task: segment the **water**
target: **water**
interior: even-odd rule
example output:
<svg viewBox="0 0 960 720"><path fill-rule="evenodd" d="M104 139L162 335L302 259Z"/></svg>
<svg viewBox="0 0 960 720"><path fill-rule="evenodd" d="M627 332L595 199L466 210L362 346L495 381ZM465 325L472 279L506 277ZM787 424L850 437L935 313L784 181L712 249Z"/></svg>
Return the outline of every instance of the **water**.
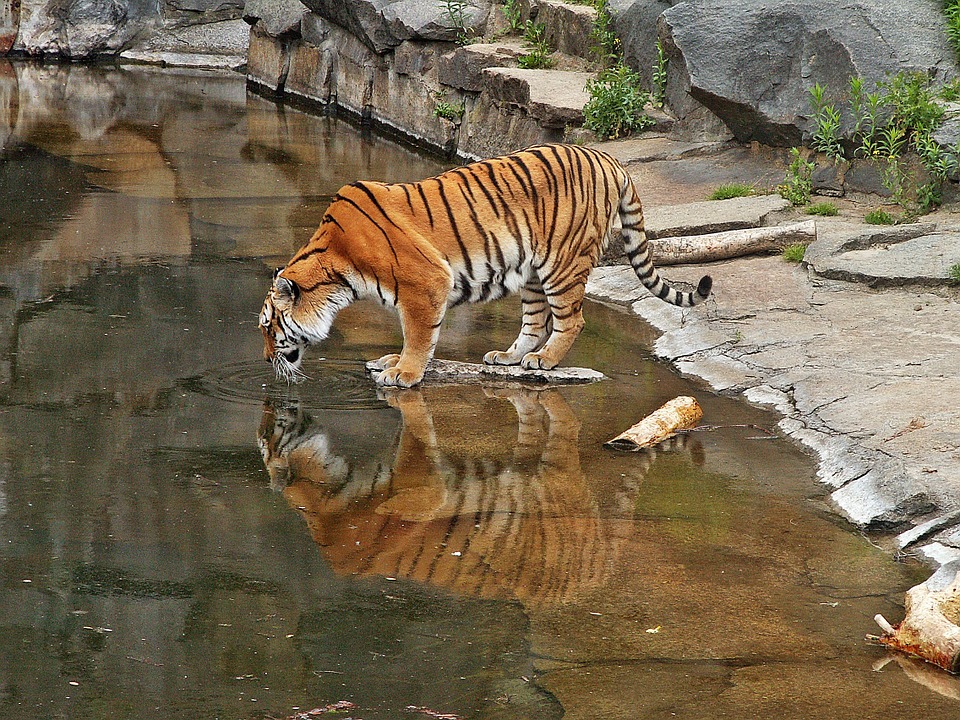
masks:
<svg viewBox="0 0 960 720"><path fill-rule="evenodd" d="M276 382L263 361L256 317L271 274L311 233L333 191L355 178L409 180L438 172L438 164L329 119L311 117L248 94L238 77L210 73L0 64L0 558L0 718L281 718L346 699L355 718L429 717L426 710L469 718L956 718L951 679L900 659L882 668L884 653L864 640L876 611L897 619L903 591L926 575L917 565L895 563L827 511L810 459L770 433L777 419L683 381L648 356L651 331L616 311L593 304L569 362L603 370L611 379L592 386L545 390L446 386L377 394L361 363L399 346L396 318L376 306L359 304L340 314L331 339L304 364L311 381L292 388ZM696 394L713 428L648 454L619 454L600 445L677 394ZM441 338L439 356L470 361L510 343L518 325L518 303L509 301L451 312Z"/></svg>

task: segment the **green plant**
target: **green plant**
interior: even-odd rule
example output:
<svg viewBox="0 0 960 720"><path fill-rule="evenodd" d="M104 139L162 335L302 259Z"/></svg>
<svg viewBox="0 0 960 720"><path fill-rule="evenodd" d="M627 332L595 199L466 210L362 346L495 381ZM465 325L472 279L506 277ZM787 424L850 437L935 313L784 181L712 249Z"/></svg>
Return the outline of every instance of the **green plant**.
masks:
<svg viewBox="0 0 960 720"><path fill-rule="evenodd" d="M950 267L948 271L948 274L951 284L960 284L960 263L956 263Z"/></svg>
<svg viewBox="0 0 960 720"><path fill-rule="evenodd" d="M662 105L665 99L667 78L667 67L668 59L662 44L659 38L656 43L657 58L653 68L652 77L652 97L653 101L658 107Z"/></svg>
<svg viewBox="0 0 960 720"><path fill-rule="evenodd" d="M799 148L791 148L791 163L787 171L783 182L777 188L780 195L796 206L804 205L809 202L812 190L812 175L814 168L814 163L807 160Z"/></svg>
<svg viewBox="0 0 960 720"><path fill-rule="evenodd" d="M947 21L946 26L946 33L960 59L960 0L944 0L944 12Z"/></svg>
<svg viewBox="0 0 960 720"><path fill-rule="evenodd" d="M522 20L523 10L520 0L504 0L503 8L504 15L512 32L519 32L523 26Z"/></svg>
<svg viewBox="0 0 960 720"><path fill-rule="evenodd" d="M841 115L834 105L825 101L825 89L818 83L809 90L813 111L813 117L816 127L812 138L811 145L814 149L825 154L836 163L843 159L843 150L841 142Z"/></svg>
<svg viewBox="0 0 960 720"><path fill-rule="evenodd" d="M715 189L708 198L711 200L722 200L753 195L755 191L753 187L742 183L730 183L726 184L722 184Z"/></svg>
<svg viewBox="0 0 960 720"><path fill-rule="evenodd" d="M469 32L466 26L466 12L469 5L467 0L441 0L443 7L443 13L450 22L451 26L456 32L457 43L461 45L468 44L470 37Z"/></svg>
<svg viewBox="0 0 960 720"><path fill-rule="evenodd" d="M796 243L785 246L782 251L782 257L785 261L790 262L799 263L803 261L807 246L802 243Z"/></svg>
<svg viewBox="0 0 960 720"><path fill-rule="evenodd" d="M438 99L434 108L434 116L440 118L446 119L453 122L458 121L463 115L465 111L465 105L462 103L455 105L445 100Z"/></svg>
<svg viewBox="0 0 960 720"><path fill-rule="evenodd" d="M592 31L592 38L594 45L590 48L592 56L607 69L621 61L621 46L620 41L613 29L613 24L607 0L597 0L594 4L596 15Z"/></svg>
<svg viewBox="0 0 960 720"><path fill-rule="evenodd" d="M592 130L605 139L615 139L646 128L654 124L654 120L645 113L644 109L650 98L650 94L641 87L639 76L624 64L618 63L587 82L586 90L590 97L583 110L586 128Z"/></svg>
<svg viewBox="0 0 960 720"><path fill-rule="evenodd" d="M807 206L805 210L806 214L826 217L827 216L834 216L838 215L838 208L832 202L821 202Z"/></svg>
<svg viewBox="0 0 960 720"><path fill-rule="evenodd" d="M895 224L895 218L882 209L876 209L867 213L864 218L864 221L869 224L880 225L891 225Z"/></svg>
<svg viewBox="0 0 960 720"><path fill-rule="evenodd" d="M524 41L531 47L530 52L520 55L517 62L521 68L530 69L542 69L552 67L554 62L550 56L552 51L545 39L546 26L527 20L524 32Z"/></svg>

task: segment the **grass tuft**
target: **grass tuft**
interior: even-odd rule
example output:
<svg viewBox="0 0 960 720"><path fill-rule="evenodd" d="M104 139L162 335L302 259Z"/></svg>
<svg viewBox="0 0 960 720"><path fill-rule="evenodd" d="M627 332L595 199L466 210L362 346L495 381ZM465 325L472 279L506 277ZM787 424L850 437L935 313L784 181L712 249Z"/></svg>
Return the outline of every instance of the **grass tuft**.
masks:
<svg viewBox="0 0 960 720"><path fill-rule="evenodd" d="M807 246L802 243L796 243L785 246L782 251L782 257L785 261L790 262L799 263L803 260Z"/></svg>
<svg viewBox="0 0 960 720"><path fill-rule="evenodd" d="M809 215L815 215L824 217L833 216L837 216L839 212L837 206L830 202L820 202L806 206L805 213Z"/></svg>
<svg viewBox="0 0 960 720"><path fill-rule="evenodd" d="M723 200L754 195L755 191L752 186L742 183L729 183L718 186L709 197L710 200Z"/></svg>
<svg viewBox="0 0 960 720"><path fill-rule="evenodd" d="M876 209L869 212L865 215L864 221L869 224L880 225L892 225L896 223L894 217L885 211L880 209Z"/></svg>

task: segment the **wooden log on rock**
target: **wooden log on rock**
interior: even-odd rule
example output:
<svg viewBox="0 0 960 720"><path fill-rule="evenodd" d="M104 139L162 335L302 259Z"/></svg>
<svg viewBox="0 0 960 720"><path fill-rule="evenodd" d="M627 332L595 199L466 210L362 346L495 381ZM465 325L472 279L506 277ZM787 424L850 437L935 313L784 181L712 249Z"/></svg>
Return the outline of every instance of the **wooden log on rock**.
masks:
<svg viewBox="0 0 960 720"><path fill-rule="evenodd" d="M786 246L799 243L808 244L816 240L816 221L810 220L789 225L752 228L701 235L648 239L655 264L662 265L709 262L747 255L781 251Z"/></svg>
<svg viewBox="0 0 960 720"><path fill-rule="evenodd" d="M960 575L956 575L948 586L938 589L927 582L911 588L905 595L905 619L894 628L881 614L874 617L884 632L878 639L880 643L892 649L913 655L955 674L960 672L960 586Z"/></svg>
<svg viewBox="0 0 960 720"><path fill-rule="evenodd" d="M619 435L606 443L605 446L621 450L636 451L656 445L674 436L677 432L695 428L703 416L703 411L693 397L681 396L671 400Z"/></svg>

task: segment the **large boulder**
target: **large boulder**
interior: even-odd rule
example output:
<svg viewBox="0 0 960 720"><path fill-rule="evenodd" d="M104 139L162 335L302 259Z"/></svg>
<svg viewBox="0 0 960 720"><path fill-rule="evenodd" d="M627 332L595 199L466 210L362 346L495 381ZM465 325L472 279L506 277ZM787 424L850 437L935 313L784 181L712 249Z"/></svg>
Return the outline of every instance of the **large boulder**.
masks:
<svg viewBox="0 0 960 720"><path fill-rule="evenodd" d="M942 2L935 0L855 0L844 3L827 0L692 0L675 4L660 15L657 32L669 56L667 104L682 118L702 105L719 117L739 140L778 145L797 145L811 132L809 90L816 82L826 87L829 100L843 100L847 97L850 77L863 77L869 89L887 76L902 71L926 73L936 80L952 79L957 73L956 51L946 37ZM641 1L644 7L661 4Z"/></svg>
<svg viewBox="0 0 960 720"><path fill-rule="evenodd" d="M455 42L463 29L459 28L442 0L303 0L306 6L323 18L349 31L371 49L378 53L385 53L407 40L440 41ZM490 10L489 0L471 0L463 6L463 28L472 34L481 34Z"/></svg>
<svg viewBox="0 0 960 720"><path fill-rule="evenodd" d="M119 3L112 0L23 0L21 4L18 37L12 49L34 55L60 55L74 59L116 52L127 45L138 35L158 21L159 15L156 0L125 0Z"/></svg>

